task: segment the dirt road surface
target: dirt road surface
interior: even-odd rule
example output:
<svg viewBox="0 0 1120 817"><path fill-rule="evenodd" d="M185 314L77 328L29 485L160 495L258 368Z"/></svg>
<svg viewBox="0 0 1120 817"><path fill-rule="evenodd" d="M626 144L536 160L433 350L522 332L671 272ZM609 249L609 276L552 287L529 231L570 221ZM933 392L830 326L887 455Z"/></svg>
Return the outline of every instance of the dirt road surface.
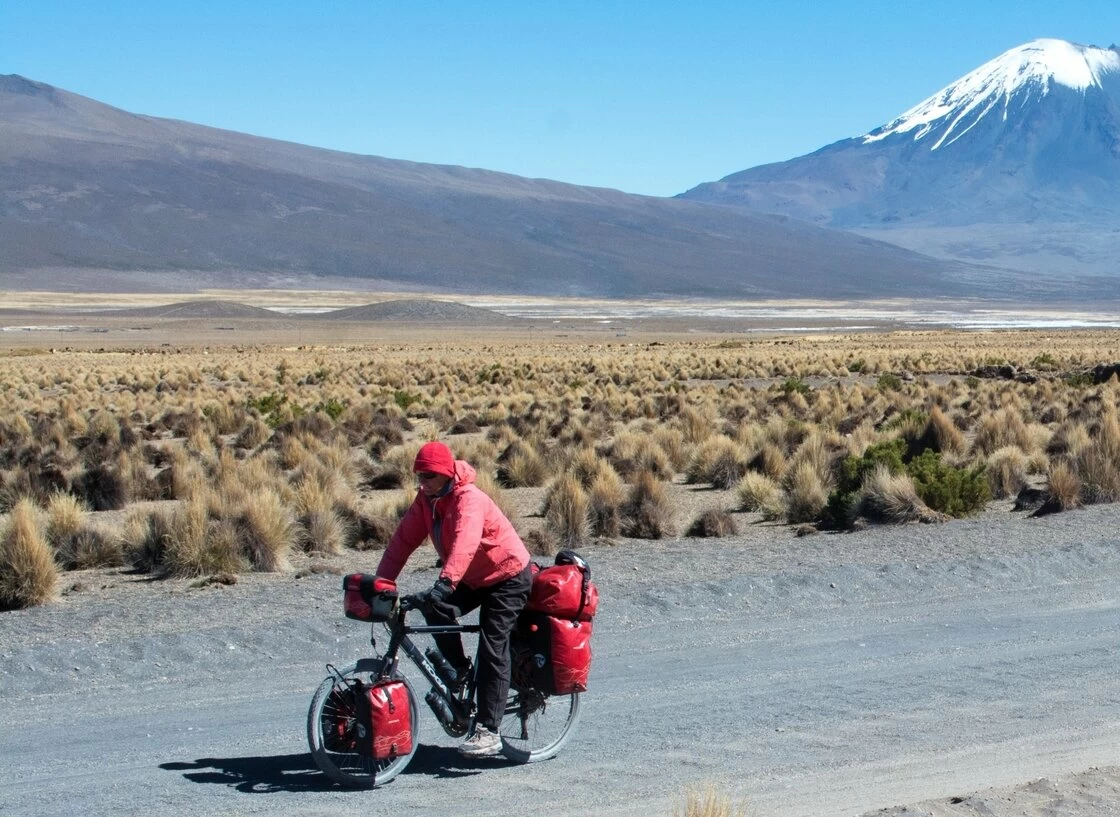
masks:
<svg viewBox="0 0 1120 817"><path fill-rule="evenodd" d="M593 673L578 734L560 757L537 765L462 760L422 703L420 749L404 774L377 791L346 791L329 784L310 759L304 733L307 704L327 661L343 664L368 650L368 628L342 618L338 575L244 577L236 586L192 589L186 581L153 581L115 571L67 576L83 585L49 607L0 614L0 811L7 817L67 815L442 815L669 816L686 787L713 783L757 817L854 815L918 801L984 800L983 790L1120 764L1120 508L1103 506L1032 521L1002 509L977 520L796 538L785 528L756 525L732 539L598 544L586 547L604 600L595 624ZM407 590L427 586L435 574L430 564L419 564L402 579ZM374 556L349 553L334 565L339 570L371 569ZM927 807L892 814L933 814Z"/></svg>

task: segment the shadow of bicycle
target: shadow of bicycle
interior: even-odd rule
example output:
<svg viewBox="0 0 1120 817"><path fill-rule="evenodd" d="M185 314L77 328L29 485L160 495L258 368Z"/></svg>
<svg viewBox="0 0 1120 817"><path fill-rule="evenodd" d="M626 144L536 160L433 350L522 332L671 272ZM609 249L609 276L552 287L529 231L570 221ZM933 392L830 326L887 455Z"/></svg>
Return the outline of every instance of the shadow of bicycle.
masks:
<svg viewBox="0 0 1120 817"><path fill-rule="evenodd" d="M185 778L195 783L228 786L245 793L265 794L279 792L315 792L337 791L340 787L333 783L319 770L310 753L268 756L248 756L228 758L201 758L191 762L171 762L160 764L160 769L183 772ZM402 775L425 775L440 779L453 779L483 773L486 769L517 765L504 758L491 758L476 760L463 758L454 747L420 745L407 767L403 770Z"/></svg>

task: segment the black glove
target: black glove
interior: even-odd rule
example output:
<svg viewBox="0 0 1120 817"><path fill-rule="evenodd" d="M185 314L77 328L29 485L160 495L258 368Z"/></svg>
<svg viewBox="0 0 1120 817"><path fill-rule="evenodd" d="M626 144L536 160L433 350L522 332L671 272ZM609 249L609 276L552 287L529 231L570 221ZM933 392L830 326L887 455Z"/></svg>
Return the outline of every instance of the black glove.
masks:
<svg viewBox="0 0 1120 817"><path fill-rule="evenodd" d="M446 577L442 577L435 582L428 596L433 604L439 604L445 602L450 596L452 592L452 584L450 579Z"/></svg>
<svg viewBox="0 0 1120 817"><path fill-rule="evenodd" d="M435 583L431 589L417 594L417 599L421 605L436 605L444 603L450 596L452 592L452 585L450 580L446 577L441 577Z"/></svg>

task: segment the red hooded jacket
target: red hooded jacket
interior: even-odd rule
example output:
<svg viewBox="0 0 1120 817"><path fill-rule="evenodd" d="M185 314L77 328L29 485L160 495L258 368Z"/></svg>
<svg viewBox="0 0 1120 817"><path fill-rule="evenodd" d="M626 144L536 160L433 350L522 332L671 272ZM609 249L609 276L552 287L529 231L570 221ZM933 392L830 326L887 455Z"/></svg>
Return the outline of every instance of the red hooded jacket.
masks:
<svg viewBox="0 0 1120 817"><path fill-rule="evenodd" d="M399 524L378 565L376 575L395 580L412 553L430 536L443 564L440 576L449 579L454 587L461 581L476 589L490 586L520 573L530 561L530 555L510 522L490 498L475 483L476 470L466 461L456 460L452 489L446 494L432 501L420 490Z"/></svg>

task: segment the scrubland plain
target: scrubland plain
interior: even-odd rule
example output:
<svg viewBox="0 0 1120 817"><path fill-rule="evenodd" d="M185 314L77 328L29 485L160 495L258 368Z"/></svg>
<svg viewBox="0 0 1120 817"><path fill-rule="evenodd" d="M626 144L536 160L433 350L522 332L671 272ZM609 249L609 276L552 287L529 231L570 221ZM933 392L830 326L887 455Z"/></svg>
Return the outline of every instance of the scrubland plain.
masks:
<svg viewBox="0 0 1120 817"><path fill-rule="evenodd" d="M900 332L796 336L654 332L619 335L407 326L359 344L266 344L259 330L249 343L218 345L190 324L168 321L159 331L171 341L148 347L17 347L0 349L0 533L0 607L15 608L47 602L57 593L59 570L120 565L164 575L215 577L292 569L293 558L383 547L414 491L410 469L414 452L426 439L442 439L478 469L480 483L504 508L538 554L594 539L730 535L752 522L794 525L799 534L879 523L932 522L976 513L994 498L1038 514L1120 499L1119 334L1105 331Z"/></svg>

